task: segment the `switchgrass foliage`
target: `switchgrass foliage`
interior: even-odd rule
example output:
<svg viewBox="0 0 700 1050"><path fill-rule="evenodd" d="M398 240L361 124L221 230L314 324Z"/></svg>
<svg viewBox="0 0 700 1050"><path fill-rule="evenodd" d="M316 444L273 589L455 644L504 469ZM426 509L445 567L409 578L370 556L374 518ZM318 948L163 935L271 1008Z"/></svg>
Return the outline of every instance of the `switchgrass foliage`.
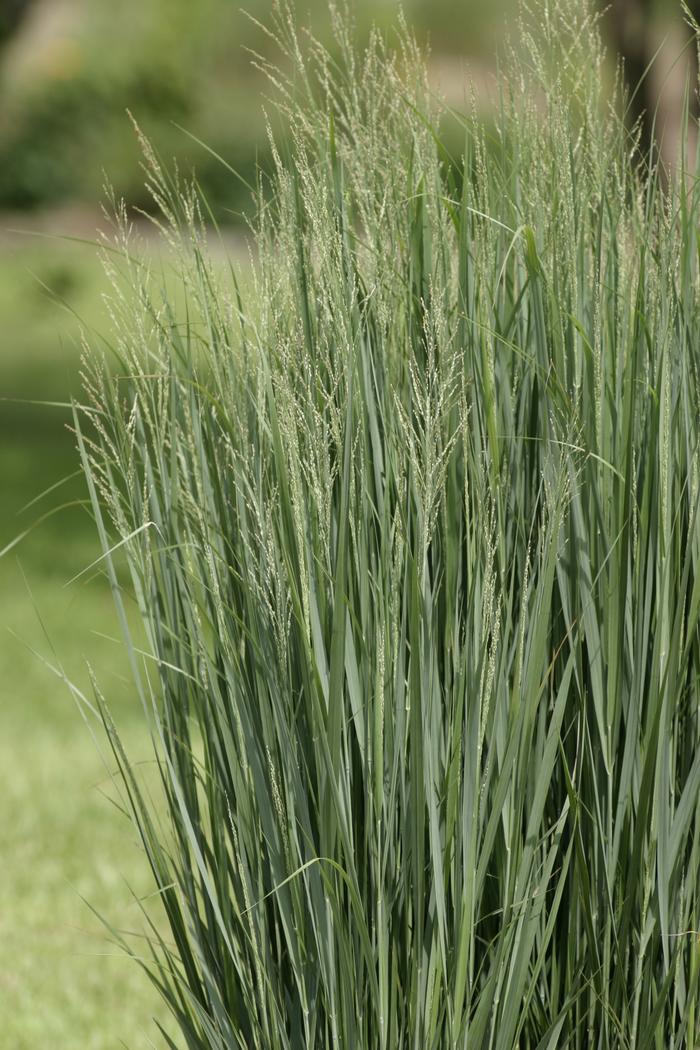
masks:
<svg viewBox="0 0 700 1050"><path fill-rule="evenodd" d="M168 928L153 924L151 958L132 944L173 1011L182 1045L193 1050L528 1048L679 1048L697 1045L700 728L700 392L698 371L700 187L693 178L636 174L629 134L601 93L602 59L596 24L580 4L561 0L529 35L526 57L507 61L491 140L474 117L465 122L464 156L445 157L421 59L404 30L391 47L375 36L359 57L342 18L332 56L278 19L284 72L270 72L293 133L288 156L277 156L273 191L260 205L249 279L221 278L209 260L201 205L147 153L166 240L178 251L187 311L176 313L125 249L114 301L116 369L106 370L94 354L86 376L93 407L77 430L106 562L129 639L122 586L110 552L121 543L147 639L147 654L129 641L133 679L152 727L164 802L152 801L105 713L126 799L153 870Z"/></svg>

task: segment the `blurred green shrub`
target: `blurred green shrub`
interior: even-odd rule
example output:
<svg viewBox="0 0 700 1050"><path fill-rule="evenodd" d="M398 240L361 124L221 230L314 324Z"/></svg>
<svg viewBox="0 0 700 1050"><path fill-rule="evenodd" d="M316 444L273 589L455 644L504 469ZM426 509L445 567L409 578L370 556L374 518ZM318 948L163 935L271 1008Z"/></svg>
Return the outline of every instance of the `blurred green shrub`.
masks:
<svg viewBox="0 0 700 1050"><path fill-rule="evenodd" d="M39 3L24 51L5 73L0 131L0 208L28 208L69 199L98 199L106 171L119 192L137 204L146 204L138 150L127 114L129 109L166 156L175 155L183 168L197 167L205 192L219 193L223 181L214 174L215 161L173 124L190 127L235 166L237 161L251 176L266 138L260 112L249 101L258 94L249 90L243 104L236 102L249 79L250 60L239 45L246 42L241 16L216 0L201 0L195 14L183 0L152 0L141 13L135 0L127 0L117 7L102 1L77 5L71 18L67 18L63 31L45 39L35 30L44 14ZM234 206L239 203L231 193L229 177L225 203ZM220 97L227 97L227 120L222 119Z"/></svg>
<svg viewBox="0 0 700 1050"><path fill-rule="evenodd" d="M157 68L148 69L135 63L122 78L98 74L89 68L68 79L38 84L24 97L20 116L5 131L0 144L0 202L5 206L21 208L99 192L102 168L107 166L122 189L128 190L138 176L138 168L131 150L123 144L126 107L136 99L141 100L141 107L149 117L163 115L184 119L187 114L187 94L173 79L158 74Z"/></svg>

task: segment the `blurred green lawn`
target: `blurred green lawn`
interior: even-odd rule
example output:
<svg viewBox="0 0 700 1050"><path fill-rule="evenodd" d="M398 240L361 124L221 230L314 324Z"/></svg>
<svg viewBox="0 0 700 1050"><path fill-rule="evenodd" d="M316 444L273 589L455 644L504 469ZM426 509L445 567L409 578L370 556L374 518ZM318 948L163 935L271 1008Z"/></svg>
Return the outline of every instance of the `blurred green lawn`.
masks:
<svg viewBox="0 0 700 1050"><path fill-rule="evenodd" d="M3 876L0 882L0 1050L34 1050L38 1047L94 1050L126 1044L133 1049L162 1044L151 1018L159 1009L156 997L137 964L119 955L83 898L117 926L138 930L140 916L131 891L144 895L151 890L148 870L128 822L102 794L110 791L109 762L105 766L70 693L42 661L60 662L71 679L88 691L88 658L112 705L133 757L150 757L149 743L141 714L125 679L121 646L102 637L118 634L110 593L103 578L64 584L99 555L92 520L83 506L72 505L49 516L0 560L0 679L2 686L0 836ZM52 300L42 283L56 290L88 322L108 327L99 296L104 282L94 248L33 237L0 247L0 397L63 400L77 391L78 344L75 319ZM65 410L3 400L0 404L0 549L47 511L85 498L82 478L75 477L25 511L21 507L79 466Z"/></svg>

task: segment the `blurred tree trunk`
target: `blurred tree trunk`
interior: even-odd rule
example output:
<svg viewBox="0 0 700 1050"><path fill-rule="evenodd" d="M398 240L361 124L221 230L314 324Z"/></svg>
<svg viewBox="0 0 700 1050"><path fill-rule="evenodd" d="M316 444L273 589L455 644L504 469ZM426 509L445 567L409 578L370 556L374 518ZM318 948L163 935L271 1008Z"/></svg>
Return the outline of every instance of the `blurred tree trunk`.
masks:
<svg viewBox="0 0 700 1050"><path fill-rule="evenodd" d="M651 141L653 106L648 96L648 79L641 84L648 61L648 40L651 18L654 5L652 0L613 0L608 11L609 30L614 45L623 62L625 80L629 98L628 121L630 125L640 124L642 136L642 149L646 151Z"/></svg>
<svg viewBox="0 0 700 1050"><path fill-rule="evenodd" d="M0 0L0 47L2 47L19 25L23 17L26 13L30 5L30 0Z"/></svg>
<svg viewBox="0 0 700 1050"><path fill-rule="evenodd" d="M629 102L627 117L630 126L638 126L640 130L640 152L645 159L655 152L667 169L676 165L681 142L683 107L687 84L690 94L692 115L698 116L696 48L689 41L690 31L684 20L680 0L612 0L606 18L611 40L622 59ZM689 141L684 145L689 166L694 165L695 126L689 129ZM693 17L700 21L700 0L688 0L688 7Z"/></svg>

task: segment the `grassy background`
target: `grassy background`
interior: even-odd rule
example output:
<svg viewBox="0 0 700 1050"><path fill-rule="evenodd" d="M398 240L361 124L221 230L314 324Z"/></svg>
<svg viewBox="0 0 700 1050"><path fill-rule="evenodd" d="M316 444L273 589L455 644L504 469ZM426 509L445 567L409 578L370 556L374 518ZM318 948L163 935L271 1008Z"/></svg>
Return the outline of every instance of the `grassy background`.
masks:
<svg viewBox="0 0 700 1050"><path fill-rule="evenodd" d="M136 966L111 951L102 925L81 898L85 898L113 922L133 929L139 918L128 884L139 894L149 889L148 873L129 824L106 798L110 778L70 693L41 660L61 661L69 678L88 688L88 656L136 753L149 754L143 726L123 678L121 647L95 633L117 635L111 597L102 577L64 585L98 554L92 522L84 508L72 505L48 517L0 561L0 674L2 682L2 790L0 794L0 853L5 861L0 888L0 939L4 947L0 964L0 1047L15 1050L45 1046L99 1048L117 1046L121 1038L132 1047L148 1046L155 1030L150 1019L158 1005ZM54 287L89 324L100 315L101 270L91 247L33 238L6 243L0 255L0 311L3 333L0 385L3 397L61 400L76 392L79 354L76 320L45 291L40 282ZM5 401L0 408L1 548L48 510L84 498L82 479L74 478L23 512L24 505L77 467L65 410Z"/></svg>

